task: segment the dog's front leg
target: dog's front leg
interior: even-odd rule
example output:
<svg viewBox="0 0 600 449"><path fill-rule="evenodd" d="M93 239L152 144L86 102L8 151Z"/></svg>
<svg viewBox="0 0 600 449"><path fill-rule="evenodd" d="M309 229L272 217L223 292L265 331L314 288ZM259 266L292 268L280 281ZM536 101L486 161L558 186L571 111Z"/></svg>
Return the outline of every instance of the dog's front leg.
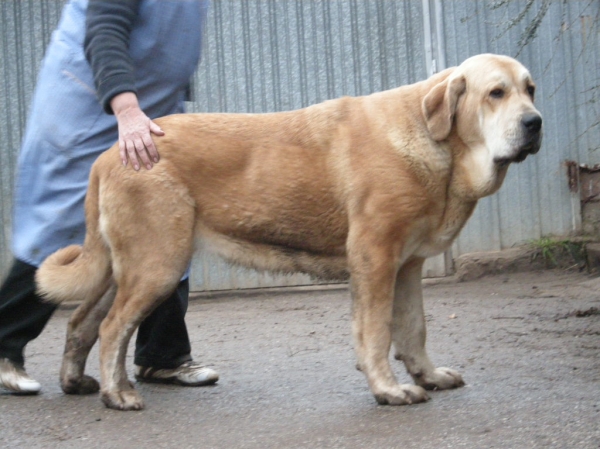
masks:
<svg viewBox="0 0 600 449"><path fill-rule="evenodd" d="M411 260L402 266L397 275L396 281L393 314L393 332L392 336L395 349L395 359L403 361L409 373L417 384L428 390L457 388L464 385L463 379L459 373L449 368L435 368L428 356L426 350L426 326L423 305L421 276L424 259L417 258Z"/></svg>
<svg viewBox="0 0 600 449"><path fill-rule="evenodd" d="M391 332L394 284L396 272L393 249L369 243L367 239L362 239L349 253L353 307L353 333L358 360L358 368L366 375L370 388L378 404L405 405L426 401L428 397L424 389L418 386L398 384L389 362L389 353L391 346Z"/></svg>

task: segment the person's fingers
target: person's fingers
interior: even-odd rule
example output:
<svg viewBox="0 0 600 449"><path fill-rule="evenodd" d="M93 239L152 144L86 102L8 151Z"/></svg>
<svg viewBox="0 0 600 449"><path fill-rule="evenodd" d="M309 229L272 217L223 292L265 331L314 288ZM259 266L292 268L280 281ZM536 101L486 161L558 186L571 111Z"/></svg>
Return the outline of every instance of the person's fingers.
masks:
<svg viewBox="0 0 600 449"><path fill-rule="evenodd" d="M139 161L137 157L137 155L135 145L132 140L126 140L125 143L127 156L133 167L136 171L140 169Z"/></svg>
<svg viewBox="0 0 600 449"><path fill-rule="evenodd" d="M158 162L159 158L158 150L157 150L155 145L150 135L149 134L144 136L143 137L143 145L144 145L148 155L151 158L154 163Z"/></svg>
<svg viewBox="0 0 600 449"><path fill-rule="evenodd" d="M149 157L149 148L147 148L145 140L141 137L138 137L133 140L138 158L142 161L142 163L149 171L153 165ZM153 152L156 152L155 148Z"/></svg>
<svg viewBox="0 0 600 449"><path fill-rule="evenodd" d="M156 122L150 121L150 130L153 134L161 136L163 136L165 135L164 131L155 123Z"/></svg>
<svg viewBox="0 0 600 449"><path fill-rule="evenodd" d="M127 166L128 158L126 151L126 146L124 140L120 139L119 140L119 152L122 163L125 168Z"/></svg>
<svg viewBox="0 0 600 449"><path fill-rule="evenodd" d="M159 161L160 157L153 140L149 134L146 142L145 143L149 153L155 163ZM150 132L158 136L164 136L165 134L163 130L155 123L152 121L150 121Z"/></svg>

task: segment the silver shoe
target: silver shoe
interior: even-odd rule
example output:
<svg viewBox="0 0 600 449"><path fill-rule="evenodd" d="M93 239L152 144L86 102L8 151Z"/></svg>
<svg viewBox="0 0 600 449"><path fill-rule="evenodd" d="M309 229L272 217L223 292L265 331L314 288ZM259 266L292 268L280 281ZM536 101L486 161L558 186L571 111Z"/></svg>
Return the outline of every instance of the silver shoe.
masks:
<svg viewBox="0 0 600 449"><path fill-rule="evenodd" d="M212 369L201 365L193 361L189 361L173 369L159 369L135 365L135 377L139 382L177 384L185 386L202 386L214 384L218 381L219 377L218 373Z"/></svg>
<svg viewBox="0 0 600 449"><path fill-rule="evenodd" d="M29 376L24 369L18 366L8 359L4 358L0 360L0 386L5 388L14 393L21 394L37 394L41 389L41 384Z"/></svg>

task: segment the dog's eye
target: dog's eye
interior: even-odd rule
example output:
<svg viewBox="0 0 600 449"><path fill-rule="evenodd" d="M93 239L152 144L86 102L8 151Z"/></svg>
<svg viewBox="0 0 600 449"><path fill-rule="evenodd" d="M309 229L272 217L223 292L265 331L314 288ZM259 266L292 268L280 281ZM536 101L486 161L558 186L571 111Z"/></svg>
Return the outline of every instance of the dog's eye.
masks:
<svg viewBox="0 0 600 449"><path fill-rule="evenodd" d="M503 90L499 88L492 90L490 93L490 97L497 99L499 99L503 97L504 95L504 90Z"/></svg>
<svg viewBox="0 0 600 449"><path fill-rule="evenodd" d="M535 87L533 86L528 86L527 89L527 91L531 98L533 99L535 94Z"/></svg>

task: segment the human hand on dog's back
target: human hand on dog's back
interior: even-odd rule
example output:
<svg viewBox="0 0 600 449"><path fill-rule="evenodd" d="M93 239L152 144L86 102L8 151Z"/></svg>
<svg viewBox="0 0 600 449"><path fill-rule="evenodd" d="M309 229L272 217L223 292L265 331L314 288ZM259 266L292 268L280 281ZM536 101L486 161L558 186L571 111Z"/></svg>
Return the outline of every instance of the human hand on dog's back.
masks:
<svg viewBox="0 0 600 449"><path fill-rule="evenodd" d="M140 166L140 161L149 170L152 168L153 164L159 161L159 155L151 136L153 134L162 136L164 133L161 128L150 119L141 109L138 102L137 97L134 92L124 92L113 97L110 103L118 122L119 138L119 150L121 159L124 166L126 166L129 160L135 170L139 170Z"/></svg>

